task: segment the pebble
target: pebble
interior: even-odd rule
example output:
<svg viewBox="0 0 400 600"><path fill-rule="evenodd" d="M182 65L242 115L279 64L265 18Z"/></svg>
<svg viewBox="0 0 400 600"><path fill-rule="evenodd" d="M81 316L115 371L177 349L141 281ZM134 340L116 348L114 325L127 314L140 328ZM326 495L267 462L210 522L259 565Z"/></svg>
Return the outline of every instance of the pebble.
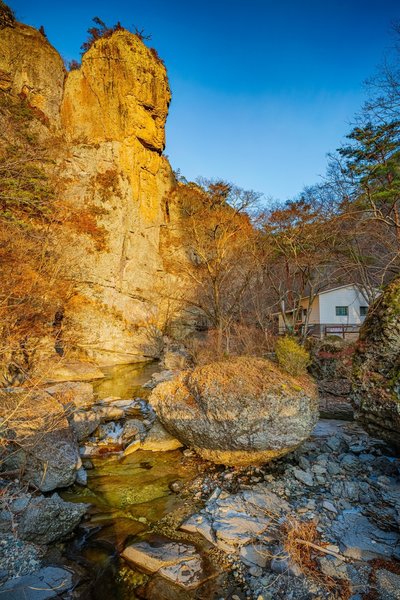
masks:
<svg viewBox="0 0 400 600"><path fill-rule="evenodd" d="M293 473L295 478L303 483L308 486L312 486L314 485L314 481L312 473L310 472L294 468Z"/></svg>
<svg viewBox="0 0 400 600"><path fill-rule="evenodd" d="M337 514L338 511L337 510L335 506L329 501L325 500L322 504L323 508L333 513Z"/></svg>

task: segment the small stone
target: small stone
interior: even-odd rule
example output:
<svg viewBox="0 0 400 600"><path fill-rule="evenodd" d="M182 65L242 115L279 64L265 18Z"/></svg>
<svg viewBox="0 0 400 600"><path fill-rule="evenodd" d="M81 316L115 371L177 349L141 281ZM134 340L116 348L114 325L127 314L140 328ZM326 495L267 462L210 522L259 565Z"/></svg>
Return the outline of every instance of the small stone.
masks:
<svg viewBox="0 0 400 600"><path fill-rule="evenodd" d="M380 569L376 571L376 586L379 597L386 600L400 600L400 576L396 574L385 569Z"/></svg>
<svg viewBox="0 0 400 600"><path fill-rule="evenodd" d="M289 574L295 576L299 576L302 574L301 569L288 558L286 557L277 557L272 559L271 564L271 569L274 573L281 574Z"/></svg>
<svg viewBox="0 0 400 600"><path fill-rule="evenodd" d="M243 562L251 566L255 566L265 568L270 560L270 554L266 546L262 544L250 544L243 546L240 550L240 556Z"/></svg>
<svg viewBox="0 0 400 600"><path fill-rule="evenodd" d="M352 471L359 466L359 462L357 458L352 454L345 454L341 460L341 465L344 469Z"/></svg>
<svg viewBox="0 0 400 600"><path fill-rule="evenodd" d="M324 509L328 510L330 512L337 514L338 511L337 510L335 506L329 501L325 500L322 505Z"/></svg>
<svg viewBox="0 0 400 600"><path fill-rule="evenodd" d="M341 469L338 463L332 461L327 464L327 470L330 475L336 475L340 473Z"/></svg>
<svg viewBox="0 0 400 600"><path fill-rule="evenodd" d="M364 450L365 452L366 446L363 444L353 444L349 446L349 450L352 452L356 454L361 454Z"/></svg>
<svg viewBox="0 0 400 600"><path fill-rule="evenodd" d="M183 455L186 457L194 457L196 454L193 450L189 449L185 449L183 452Z"/></svg>
<svg viewBox="0 0 400 600"><path fill-rule="evenodd" d="M300 468L306 471L310 469L311 465L308 459L303 456L300 456L299 460L299 464Z"/></svg>
<svg viewBox="0 0 400 600"><path fill-rule="evenodd" d="M337 452L341 450L344 446L345 445L343 440L337 436L333 436L326 440L326 446L328 446L328 448L334 452Z"/></svg>
<svg viewBox="0 0 400 600"><path fill-rule="evenodd" d="M308 486L312 486L314 485L314 481L312 473L307 471L307 472L300 469L295 468L293 471L295 478L303 483Z"/></svg>
<svg viewBox="0 0 400 600"><path fill-rule="evenodd" d="M76 478L75 482L79 485L83 486L83 487L87 485L87 474L85 469L83 466L79 468L76 473Z"/></svg>
<svg viewBox="0 0 400 600"><path fill-rule="evenodd" d="M169 488L172 492L177 493L178 493L182 490L184 486L184 482L182 481L174 481L169 484Z"/></svg>

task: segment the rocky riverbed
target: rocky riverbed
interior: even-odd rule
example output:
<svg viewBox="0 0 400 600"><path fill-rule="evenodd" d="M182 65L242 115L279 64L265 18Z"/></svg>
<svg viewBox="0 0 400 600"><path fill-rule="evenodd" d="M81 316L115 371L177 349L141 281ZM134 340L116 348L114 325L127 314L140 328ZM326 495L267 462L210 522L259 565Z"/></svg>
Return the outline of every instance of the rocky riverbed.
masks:
<svg viewBox="0 0 400 600"><path fill-rule="evenodd" d="M0 545L0 599L51 598L109 600L144 598L152 600L323 599L396 599L400 597L400 490L399 461L381 441L373 438L354 422L321 420L310 438L292 453L259 467L225 467L204 461L163 432L145 398L147 388L119 387L119 397L109 396L111 380L104 380L93 405L78 408L70 419L71 427L86 420L85 415L96 414L101 421L91 433L82 432L80 451L84 475L70 489L38 493L17 481L8 482L8 510L2 512L2 537ZM153 376L149 388L172 373ZM71 535L84 513L84 519Z"/></svg>

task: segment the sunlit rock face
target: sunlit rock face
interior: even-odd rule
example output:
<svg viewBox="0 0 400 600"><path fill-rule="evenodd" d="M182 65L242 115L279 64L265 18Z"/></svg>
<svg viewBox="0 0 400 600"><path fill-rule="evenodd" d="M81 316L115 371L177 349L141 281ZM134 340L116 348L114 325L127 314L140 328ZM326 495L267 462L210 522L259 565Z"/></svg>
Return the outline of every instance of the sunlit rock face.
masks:
<svg viewBox="0 0 400 600"><path fill-rule="evenodd" d="M84 343L90 355L104 363L136 361L155 352L147 335L150 324L159 313L154 291L164 274L163 263L159 250L160 228L165 224L164 199L174 182L168 160L161 155L165 144L165 125L170 99L170 93L165 67L137 37L125 31L118 31L109 38L100 40L84 55L81 68L70 72L67 77L61 111L62 124L70 151L59 164L67 200L97 215L97 224L104 229L104 239L99 247L88 237L79 240L79 269L75 275L81 283L80 294L71 305L67 315L71 328Z"/></svg>
<svg viewBox="0 0 400 600"><path fill-rule="evenodd" d="M31 27L19 23L14 27L7 27L0 29L0 90L25 99L37 111L37 115L52 131L60 129L60 106L63 94L63 86L66 73L62 59L58 53L40 32Z"/></svg>
<svg viewBox="0 0 400 600"><path fill-rule="evenodd" d="M200 456L216 463L235 466L261 464L284 455L298 447L310 434L318 418L317 388L308 376L296 379L284 373L271 361L250 357L237 357L183 372L174 379L160 384L153 390L149 400L165 428L184 444L195 449Z"/></svg>
<svg viewBox="0 0 400 600"><path fill-rule="evenodd" d="M0 29L0 89L13 96L26 98L27 104L35 109L40 120L41 136L48 136L53 161L47 166L62 200L77 215L72 243L64 249L70 276L75 285L75 292L64 309L63 328L65 339L72 340L78 351L101 364L133 362L157 355L156 327L163 326L164 313L163 306L168 278L165 267L167 248L160 249L160 234L168 219L165 208L166 198L175 182L168 160L162 155L165 144L165 123L171 96L165 67L153 51L147 48L138 37L124 30L116 31L112 36L98 40L83 57L81 68L66 73L62 59L41 33L24 25Z"/></svg>

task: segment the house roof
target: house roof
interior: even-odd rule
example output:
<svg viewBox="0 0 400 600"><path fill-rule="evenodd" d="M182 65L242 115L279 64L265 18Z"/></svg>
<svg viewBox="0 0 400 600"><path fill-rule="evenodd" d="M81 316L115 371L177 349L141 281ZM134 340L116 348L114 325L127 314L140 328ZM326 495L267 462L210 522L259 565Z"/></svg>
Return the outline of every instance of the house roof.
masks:
<svg viewBox="0 0 400 600"><path fill-rule="evenodd" d="M321 291L316 294L315 293L315 298L323 294L324 294L341 289L349 287L353 287L358 288L358 286L354 283L348 283L342 285L329 288L325 290ZM288 309L290 310L285 310L285 314L288 314L296 311L296 309ZM298 302L299 302L306 299L310 297L308 296L304 296L299 299ZM280 310L279 312L273 313L272 312L272 316L273 316L281 314ZM363 293L364 298L366 298L364 294Z"/></svg>
<svg viewBox="0 0 400 600"><path fill-rule="evenodd" d="M350 287L358 287L356 284L352 283L349 283L329 288L318 293L317 296L320 295L330 292L335 291L339 289ZM307 298L308 296L304 297Z"/></svg>

